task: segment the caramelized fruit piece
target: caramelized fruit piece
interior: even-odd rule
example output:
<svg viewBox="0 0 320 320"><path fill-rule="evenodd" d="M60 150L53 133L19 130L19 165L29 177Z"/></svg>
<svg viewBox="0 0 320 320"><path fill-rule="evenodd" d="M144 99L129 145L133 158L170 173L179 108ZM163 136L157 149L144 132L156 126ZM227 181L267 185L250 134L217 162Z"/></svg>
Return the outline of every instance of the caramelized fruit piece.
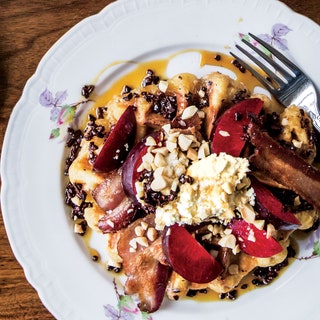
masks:
<svg viewBox="0 0 320 320"><path fill-rule="evenodd" d="M136 211L134 206L132 202L128 197L124 196L124 197L117 207L111 210L107 210L104 216L99 219L98 224L98 228L104 233L115 232L129 225L134 218Z"/></svg>
<svg viewBox="0 0 320 320"><path fill-rule="evenodd" d="M123 165L122 176L122 182L125 193L134 201L137 201L136 196L136 192L135 183L138 179L141 173L137 171L142 162L142 158L144 154L146 154L148 148L145 144L145 140L142 140L133 147L126 160Z"/></svg>
<svg viewBox="0 0 320 320"><path fill-rule="evenodd" d="M235 157L239 156L246 142L244 138L245 133L244 128L251 122L250 115L258 115L263 107L263 101L257 98L250 99L244 100L236 104L226 111L221 117L218 121L216 126L213 132L213 136L211 146L212 153L218 153L224 152Z"/></svg>
<svg viewBox="0 0 320 320"><path fill-rule="evenodd" d="M249 159L252 166L262 171L276 181L289 189L293 191L306 201L313 205L316 209L320 210L320 170L314 167L293 152L293 151L283 147L266 132L265 132L257 125L252 123L248 127L248 136L249 134L251 144L256 148L255 152Z"/></svg>
<svg viewBox="0 0 320 320"><path fill-rule="evenodd" d="M219 262L205 250L205 249L184 227L177 224L175 224L165 229L162 242L164 251L170 264L175 272L176 272L186 280L197 283L207 283L213 280L221 273L223 269Z"/></svg>
<svg viewBox="0 0 320 320"><path fill-rule="evenodd" d="M150 257L144 258L139 267L139 277L135 276L133 286L140 287L138 292L139 300L140 298L139 309L142 311L149 312L153 312L157 311L160 307L165 296L165 292L169 277L169 267ZM130 287L132 279L129 276L125 287Z"/></svg>
<svg viewBox="0 0 320 320"><path fill-rule="evenodd" d="M136 130L136 120L133 106L129 106L124 112L121 116L111 132L107 138L100 152L95 161L93 166L96 171L103 172L108 172L115 169L119 168L125 159L128 154L134 143L135 136Z"/></svg>
<svg viewBox="0 0 320 320"><path fill-rule="evenodd" d="M162 243L160 233L155 241L149 243L147 247L138 244L136 250L130 250L130 245L128 245L131 241L137 238L135 231L136 227L141 225L142 221L150 227L154 227L154 215L150 214L143 218L135 221L126 228L119 231L119 240L117 246L118 253L123 260L123 268L127 277L125 285L125 290L126 294L136 294L140 300L139 305L140 310L151 312L158 310L164 298L166 288L168 281L171 268L167 265L162 264L160 261L164 261L164 255L162 251Z"/></svg>
<svg viewBox="0 0 320 320"><path fill-rule="evenodd" d="M263 258L270 257L281 252L283 249L282 247L274 238L270 237L268 238L265 230L261 230L256 227L252 224L248 223L244 220L239 220L235 219L230 222L228 226L232 230L232 234L237 238L237 242L240 247L241 251L251 256Z"/></svg>
<svg viewBox="0 0 320 320"><path fill-rule="evenodd" d="M298 228L300 224L299 220L295 216L294 214L284 209L283 205L279 199L277 199L269 189L255 179L251 179L251 184L255 192L256 198L256 204L257 210L262 218L268 222L273 224L277 229L288 230L293 230Z"/></svg>
<svg viewBox="0 0 320 320"><path fill-rule="evenodd" d="M121 174L120 170L115 170L107 173L105 180L101 183L92 191L92 195L99 207L105 211L114 209L118 206L125 196L126 196L122 185Z"/></svg>
<svg viewBox="0 0 320 320"><path fill-rule="evenodd" d="M135 183L139 178L141 176L141 172L138 172L138 169L142 162L142 157L147 153L149 146L146 145L146 141L149 136L147 136L136 144L132 149L127 157L127 158L123 165L122 170L122 182L125 193L134 201L137 201L136 194L136 190ZM158 143L161 138L160 132L156 132L151 135Z"/></svg>

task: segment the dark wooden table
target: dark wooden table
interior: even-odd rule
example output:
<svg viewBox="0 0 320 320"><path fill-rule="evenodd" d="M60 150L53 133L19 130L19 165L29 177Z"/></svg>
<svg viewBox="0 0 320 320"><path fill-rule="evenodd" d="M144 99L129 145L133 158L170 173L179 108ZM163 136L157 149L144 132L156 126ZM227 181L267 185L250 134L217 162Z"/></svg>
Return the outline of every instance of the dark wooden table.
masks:
<svg viewBox="0 0 320 320"><path fill-rule="evenodd" d="M0 105L1 109L0 118L0 150L10 113L20 97L26 81L31 77L43 55L61 36L82 19L98 12L104 7L114 1L108 0L56 0L52 1L42 0L0 0ZM14 257L7 238L2 217L0 214L0 319L31 320L39 319L43 320L54 319L41 302L36 292L27 281L21 267ZM309 17L320 25L320 0L283 0L287 5L297 12Z"/></svg>

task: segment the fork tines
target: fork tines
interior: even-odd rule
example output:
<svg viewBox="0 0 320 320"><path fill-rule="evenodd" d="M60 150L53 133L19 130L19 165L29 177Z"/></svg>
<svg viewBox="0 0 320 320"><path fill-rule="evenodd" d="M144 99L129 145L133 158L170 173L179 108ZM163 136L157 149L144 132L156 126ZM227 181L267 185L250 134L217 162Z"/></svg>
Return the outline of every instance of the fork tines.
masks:
<svg viewBox="0 0 320 320"><path fill-rule="evenodd" d="M245 44L255 52L267 62L271 66L275 69L275 71L271 70L267 65L239 45L235 47L239 50L265 72L269 78L267 78L260 74L259 72L237 55L231 52L229 53L233 56L247 69L263 84L272 92L280 88L283 88L286 84L292 80L300 74L301 74L301 70L281 53L264 41L253 34L249 33L249 36L266 49L285 66L290 70L288 71L277 62L271 57L261 50L256 46L252 44L248 41L244 39L241 40ZM273 86L275 82L276 86Z"/></svg>

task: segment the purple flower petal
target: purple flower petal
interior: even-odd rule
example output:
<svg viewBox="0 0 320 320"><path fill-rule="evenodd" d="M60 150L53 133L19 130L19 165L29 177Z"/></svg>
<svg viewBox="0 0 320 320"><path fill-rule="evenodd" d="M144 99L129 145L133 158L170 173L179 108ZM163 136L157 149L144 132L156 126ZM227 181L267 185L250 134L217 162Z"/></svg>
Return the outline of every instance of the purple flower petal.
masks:
<svg viewBox="0 0 320 320"><path fill-rule="evenodd" d="M272 37L268 34L262 34L258 35L259 38L269 44L273 43L272 42Z"/></svg>
<svg viewBox="0 0 320 320"><path fill-rule="evenodd" d="M287 41L286 39L278 37L275 37L274 40L274 44L278 49L283 50L288 50Z"/></svg>
<svg viewBox="0 0 320 320"><path fill-rule="evenodd" d="M45 89L41 94L39 98L39 101L41 105L45 107L49 107L54 105L54 101L52 93L47 89Z"/></svg>
<svg viewBox="0 0 320 320"><path fill-rule="evenodd" d="M54 100L54 104L57 106L61 105L66 99L68 95L67 92L67 90L63 91L60 91L56 92L55 98Z"/></svg>
<svg viewBox="0 0 320 320"><path fill-rule="evenodd" d="M272 29L272 36L278 38L278 37L282 37L288 34L291 30L289 27L283 24L279 23L278 23L274 25Z"/></svg>
<svg viewBox="0 0 320 320"><path fill-rule="evenodd" d="M112 306L108 304L103 306L104 308L104 312L106 317L112 320L115 320L119 319L118 310L117 310Z"/></svg>
<svg viewBox="0 0 320 320"><path fill-rule="evenodd" d="M54 122L55 122L59 119L60 115L60 111L59 108L55 107L52 107L51 111L50 112L50 120Z"/></svg>

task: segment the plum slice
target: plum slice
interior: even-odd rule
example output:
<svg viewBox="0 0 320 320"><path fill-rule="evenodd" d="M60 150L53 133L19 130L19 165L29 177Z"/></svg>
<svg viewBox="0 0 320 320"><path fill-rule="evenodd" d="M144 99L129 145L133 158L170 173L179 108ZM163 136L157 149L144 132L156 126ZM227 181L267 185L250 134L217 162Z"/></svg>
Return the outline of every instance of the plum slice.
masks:
<svg viewBox="0 0 320 320"><path fill-rule="evenodd" d="M136 120L133 106L129 106L123 113L114 127L107 138L102 148L95 161L93 166L94 170L101 172L107 172L111 171L120 167L134 144L135 137L136 131Z"/></svg>
<svg viewBox="0 0 320 320"><path fill-rule="evenodd" d="M149 147L146 143L146 141L150 136L154 138L156 142L161 141L162 136L160 130L145 137L134 146L131 150L124 163L122 167L122 182L124 190L128 197L130 197L133 201L137 201L136 194L136 190L135 183L139 178L141 176L141 172L137 171L142 162L142 158L147 152Z"/></svg>
<svg viewBox="0 0 320 320"><path fill-rule="evenodd" d="M263 107L263 101L257 98L253 98L244 100L236 104L222 114L222 115L218 121L216 126L213 131L212 141L211 145L211 149L212 153L218 153L224 152L235 157L239 156L246 142L244 138L245 133L244 128L250 123L252 115L258 115Z"/></svg>
<svg viewBox="0 0 320 320"><path fill-rule="evenodd" d="M275 255L279 253L283 250L282 246L272 237L267 238L267 231L258 229L255 225L247 222L244 220L234 219L229 223L228 227L232 230L232 234L237 238L237 242L242 252L255 257L264 258L270 257Z"/></svg>
<svg viewBox="0 0 320 320"><path fill-rule="evenodd" d="M141 173L137 170L141 164L143 155L147 152L148 148L145 143L145 138L143 140L137 143L132 149L123 165L122 170L122 182L125 193L133 200L136 201L136 192L135 183L138 179Z"/></svg>
<svg viewBox="0 0 320 320"><path fill-rule="evenodd" d="M204 248L184 227L177 224L175 224L165 229L162 244L164 252L173 270L185 279L192 282L199 283L207 283L215 279L223 270L223 269L219 262L211 255Z"/></svg>
<svg viewBox="0 0 320 320"><path fill-rule="evenodd" d="M251 184L254 190L256 197L256 208L261 217L274 225L277 229L288 230L293 230L298 228L300 224L299 220L295 216L294 214L289 211L285 210L283 205L279 199L277 199L271 191L261 183L255 179L251 179Z"/></svg>

